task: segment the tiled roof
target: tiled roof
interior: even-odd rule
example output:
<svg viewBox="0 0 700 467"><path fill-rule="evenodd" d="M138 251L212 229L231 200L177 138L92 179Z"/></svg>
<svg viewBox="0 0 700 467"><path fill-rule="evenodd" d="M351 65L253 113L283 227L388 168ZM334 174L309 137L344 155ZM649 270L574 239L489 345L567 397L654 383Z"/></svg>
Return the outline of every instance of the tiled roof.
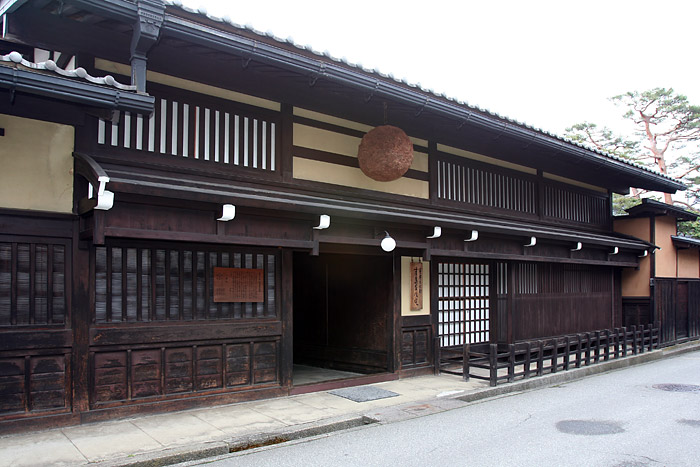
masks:
<svg viewBox="0 0 700 467"><path fill-rule="evenodd" d="M499 120L542 134L568 144L591 152L612 160L618 161L644 171L669 180L678 183L678 180L654 170L621 157L575 141L565 137L483 108L429 89L423 88L420 83L413 83L404 78L396 78L392 73L385 73L377 69L366 68L358 63L351 63L345 58L338 58L332 55L328 50L321 52L308 45L301 45L295 42L292 37L282 38L277 36L271 31L264 32L256 29L250 24L240 25L227 16L220 17L210 14L205 7L192 8L183 4L182 0L165 0L165 4L179 8L189 13L199 15L215 22L223 23L238 29L272 40L281 44L289 45L303 51L309 52L319 57L363 72L385 80L389 80L414 89L424 94L458 104L468 111L476 111Z"/></svg>
<svg viewBox="0 0 700 467"><path fill-rule="evenodd" d="M96 84L114 87L120 90L129 91L136 91L136 86L122 84L116 81L110 74L103 77L94 77L88 74L86 70L80 67L73 70L68 70L58 67L56 63L52 60L48 60L43 62L30 62L25 60L19 52L14 51L6 55L0 56L0 62L5 62L16 66L19 65L32 70L49 71L64 77L83 79L91 83Z"/></svg>

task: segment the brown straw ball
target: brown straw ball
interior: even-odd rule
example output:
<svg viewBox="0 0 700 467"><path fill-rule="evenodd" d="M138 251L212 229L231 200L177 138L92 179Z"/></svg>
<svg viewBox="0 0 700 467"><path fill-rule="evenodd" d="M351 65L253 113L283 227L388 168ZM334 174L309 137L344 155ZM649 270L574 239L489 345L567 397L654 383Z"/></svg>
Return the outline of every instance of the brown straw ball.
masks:
<svg viewBox="0 0 700 467"><path fill-rule="evenodd" d="M413 160L413 144L404 131L394 126L384 125L375 128L365 134L359 146L358 156L360 168L365 175L377 181L391 181L401 178L409 169Z"/></svg>

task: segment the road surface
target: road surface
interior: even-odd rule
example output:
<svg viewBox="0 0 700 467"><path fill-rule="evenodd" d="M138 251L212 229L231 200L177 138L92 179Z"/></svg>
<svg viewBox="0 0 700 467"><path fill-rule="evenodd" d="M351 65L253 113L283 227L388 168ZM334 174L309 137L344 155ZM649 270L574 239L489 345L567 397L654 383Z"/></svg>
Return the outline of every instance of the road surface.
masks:
<svg viewBox="0 0 700 467"><path fill-rule="evenodd" d="M700 351L548 388L478 402L459 409L394 423L373 425L305 440L233 454L211 464L201 460L199 464L213 467L236 466L439 466L558 466L615 467L700 466Z"/></svg>

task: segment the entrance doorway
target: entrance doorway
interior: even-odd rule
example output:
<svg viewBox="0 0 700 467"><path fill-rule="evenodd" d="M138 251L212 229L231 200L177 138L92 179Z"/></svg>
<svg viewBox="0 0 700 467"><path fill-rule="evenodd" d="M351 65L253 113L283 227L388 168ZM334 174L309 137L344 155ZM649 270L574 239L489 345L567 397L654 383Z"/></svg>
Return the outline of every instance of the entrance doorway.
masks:
<svg viewBox="0 0 700 467"><path fill-rule="evenodd" d="M351 255L345 254L323 254L319 256L311 256L306 253L296 253L294 257L293 349L295 369L295 385L319 382L319 376L323 381L390 371L391 358L390 343L392 304L393 265L391 257ZM314 369L323 369L312 374Z"/></svg>

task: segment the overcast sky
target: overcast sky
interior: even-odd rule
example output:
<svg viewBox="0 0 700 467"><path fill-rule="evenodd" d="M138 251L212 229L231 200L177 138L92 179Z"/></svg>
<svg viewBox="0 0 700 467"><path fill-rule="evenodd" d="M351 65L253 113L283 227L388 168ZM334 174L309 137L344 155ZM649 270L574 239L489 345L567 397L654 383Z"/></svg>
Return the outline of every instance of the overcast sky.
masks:
<svg viewBox="0 0 700 467"><path fill-rule="evenodd" d="M439 0L411 1L354 0L341 2L291 0L281 1L183 0L189 7L205 7L207 12L284 37L292 37L297 44L308 44L318 51L327 50L333 55L395 76L529 124L560 134L571 124L586 120L624 130L620 122L621 111L608 101L609 97L632 90L644 90L656 87L671 87L690 98L691 103L700 104L700 3L695 0L666 0L490 1L455 1Z"/></svg>

